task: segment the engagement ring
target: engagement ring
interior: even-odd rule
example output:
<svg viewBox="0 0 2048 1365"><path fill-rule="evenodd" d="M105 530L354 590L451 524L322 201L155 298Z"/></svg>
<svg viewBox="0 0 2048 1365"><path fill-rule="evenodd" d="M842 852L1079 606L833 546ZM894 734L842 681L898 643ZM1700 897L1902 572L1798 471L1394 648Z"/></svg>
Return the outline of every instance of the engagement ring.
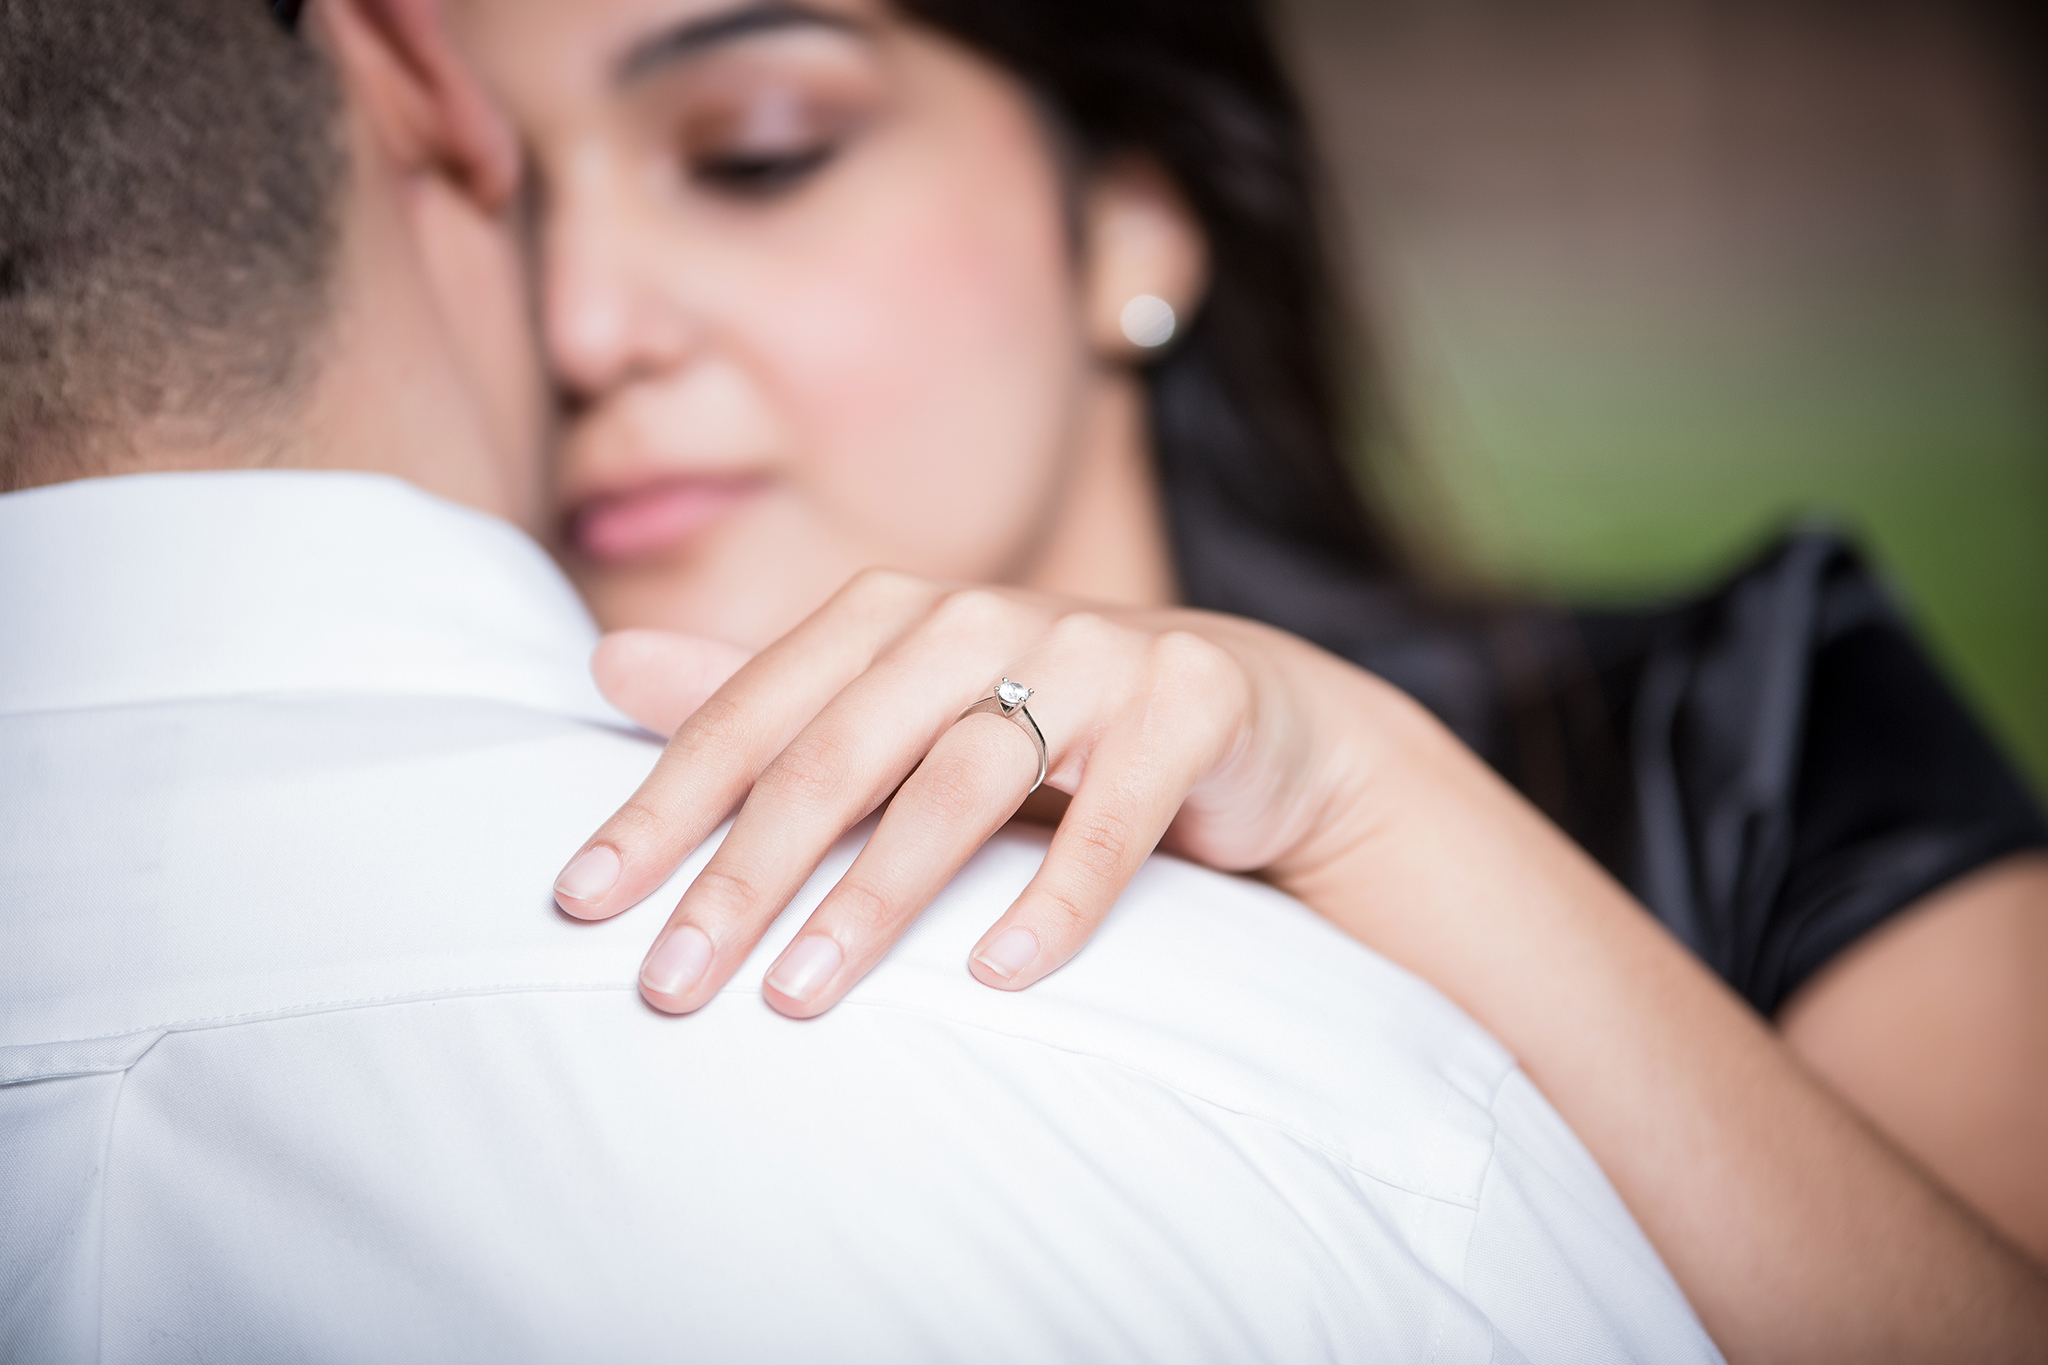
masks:
<svg viewBox="0 0 2048 1365"><path fill-rule="evenodd" d="M1014 721L1034 743L1039 765L1038 776L1027 794L1034 792L1044 783L1048 769L1048 751L1042 732L1025 705L1035 690L1003 677L991 695L965 708L958 719L979 713L994 714Z"/></svg>

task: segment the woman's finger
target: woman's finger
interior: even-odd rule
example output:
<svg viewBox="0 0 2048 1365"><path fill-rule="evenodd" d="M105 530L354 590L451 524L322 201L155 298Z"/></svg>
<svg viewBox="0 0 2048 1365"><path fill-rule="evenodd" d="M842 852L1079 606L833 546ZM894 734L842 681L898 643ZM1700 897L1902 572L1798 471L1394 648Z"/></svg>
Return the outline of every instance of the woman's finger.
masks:
<svg viewBox="0 0 2048 1365"><path fill-rule="evenodd" d="M1222 763L1237 739L1245 709L1246 682L1225 651L1201 638L1176 632L1154 638L1148 644L1150 684L1094 744L1085 773L1038 872L1006 914L983 937L970 956L970 972L986 985L1010 991L1027 987L1065 963L1088 941L1164 834L1195 785Z"/></svg>
<svg viewBox="0 0 2048 1365"><path fill-rule="evenodd" d="M826 1011L868 972L968 859L1014 815L1039 776L1038 735L1051 736L1046 761L1056 780L1074 780L1085 761L1086 744L1105 696L1118 694L1143 651L1146 636L1083 615L1058 622L1047 641L1009 665L1006 675L1040 684L1023 719L987 713L945 717L945 729L893 797L874 835L765 977L764 995L775 1008L801 1018Z"/></svg>
<svg viewBox="0 0 2048 1365"><path fill-rule="evenodd" d="M1014 813L1038 776L1038 752L1012 720L978 713L949 728L893 798L876 831L851 866L766 974L763 995L775 1009L805 1019L825 1012L867 974L951 878Z"/></svg>
<svg viewBox="0 0 2048 1365"><path fill-rule="evenodd" d="M692 1012L716 993L846 830L870 814L907 778L968 700L985 684L989 660L1010 657L1019 642L1042 630L1040 613L995 593L968 590L952 594L846 687L762 771L725 841L686 892L643 967L642 995L665 1012Z"/></svg>
<svg viewBox="0 0 2048 1365"><path fill-rule="evenodd" d="M721 641L658 630L639 629L614 632L601 639L592 655L591 672L600 691L614 707L645 728L667 739L753 656L752 652Z"/></svg>
<svg viewBox="0 0 2048 1365"><path fill-rule="evenodd" d="M833 696L868 667L880 651L928 612L939 590L909 576L877 571L861 574L814 615L741 668L683 722L641 786L568 862L555 885L556 902L567 913L585 919L607 918L633 906L658 887L743 799L758 776Z"/></svg>
<svg viewBox="0 0 2048 1365"><path fill-rule="evenodd" d="M876 964L950 879L1015 812L1039 775L1039 736L1050 739L1046 757L1052 781L1084 782L1098 719L1107 704L1126 706L1131 690L1150 686L1151 637L1085 612L1062 617L1045 641L1004 670L1014 681L1039 684L1021 717L978 713L954 720L893 797L875 834L766 975L763 995L774 1008L797 1017L812 1017L829 1009ZM1166 793L1161 804L1176 804L1177 794Z"/></svg>

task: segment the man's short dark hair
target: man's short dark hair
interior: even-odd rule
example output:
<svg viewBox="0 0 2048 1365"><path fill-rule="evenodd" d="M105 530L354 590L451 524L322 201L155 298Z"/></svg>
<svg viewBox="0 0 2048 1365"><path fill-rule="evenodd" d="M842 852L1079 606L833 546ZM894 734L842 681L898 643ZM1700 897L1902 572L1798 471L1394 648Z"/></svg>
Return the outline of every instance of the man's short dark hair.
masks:
<svg viewBox="0 0 2048 1365"><path fill-rule="evenodd" d="M328 305L344 164L335 76L319 53L283 32L259 0L0 0L0 490L121 467L138 433L201 447L290 412L304 390Z"/></svg>

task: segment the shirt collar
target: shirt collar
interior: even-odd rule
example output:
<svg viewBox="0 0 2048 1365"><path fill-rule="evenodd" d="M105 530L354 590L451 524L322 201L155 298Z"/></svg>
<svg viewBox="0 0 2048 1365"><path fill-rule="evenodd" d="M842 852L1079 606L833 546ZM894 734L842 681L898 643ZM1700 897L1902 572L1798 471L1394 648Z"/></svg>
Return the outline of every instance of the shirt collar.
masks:
<svg viewBox="0 0 2048 1365"><path fill-rule="evenodd" d="M0 714L251 695L362 694L465 697L499 701L613 725L631 725L598 694L586 668L597 630L567 581L539 546L511 525L380 475L341 472L239 471L132 475L76 481L0 496Z"/></svg>

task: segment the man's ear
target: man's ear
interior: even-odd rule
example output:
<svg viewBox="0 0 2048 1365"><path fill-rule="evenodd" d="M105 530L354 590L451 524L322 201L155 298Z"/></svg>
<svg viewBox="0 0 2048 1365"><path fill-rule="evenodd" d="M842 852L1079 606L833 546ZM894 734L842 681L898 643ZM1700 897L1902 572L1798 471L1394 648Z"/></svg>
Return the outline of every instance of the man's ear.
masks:
<svg viewBox="0 0 2048 1365"><path fill-rule="evenodd" d="M309 9L316 35L332 52L350 101L361 109L397 165L409 169L435 168L465 188L486 213L496 214L517 190L521 161L516 133L449 38L439 0L319 0Z"/></svg>
<svg viewBox="0 0 2048 1365"><path fill-rule="evenodd" d="M1186 329L1202 302L1209 284L1209 245L1196 217L1168 175L1150 158L1130 157L1111 162L1091 175L1084 200L1083 301L1089 341L1099 355L1125 364L1163 349L1177 331Z"/></svg>

